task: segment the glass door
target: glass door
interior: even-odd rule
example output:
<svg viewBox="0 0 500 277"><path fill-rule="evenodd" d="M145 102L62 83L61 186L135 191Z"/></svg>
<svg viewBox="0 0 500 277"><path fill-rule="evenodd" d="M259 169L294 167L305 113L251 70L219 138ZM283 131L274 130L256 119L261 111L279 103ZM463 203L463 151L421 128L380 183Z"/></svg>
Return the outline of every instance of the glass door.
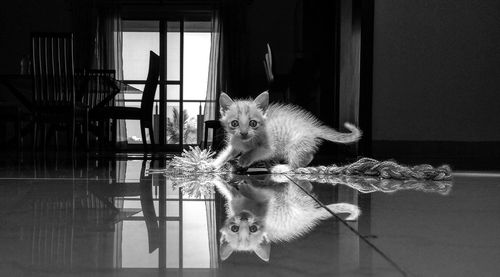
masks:
<svg viewBox="0 0 500 277"><path fill-rule="evenodd" d="M180 151L190 145L198 145L201 141L203 122L203 115L206 99L211 40L211 26L210 15L189 16L171 16L157 20L124 20L123 24L124 30L123 49L124 81L142 91L147 74L148 54L150 50L160 55L161 62L159 86L156 94L153 112L155 141L159 143L159 150ZM130 146L142 144L138 122L127 121L127 138ZM131 106L140 106L140 91L135 95L131 93L125 97L126 105Z"/></svg>
<svg viewBox="0 0 500 277"><path fill-rule="evenodd" d="M122 25L123 33L122 42L123 77L123 81L137 90L127 90L124 94L124 106L129 107L140 107L142 95L147 77L149 65L149 52L152 51L158 55L160 52L160 20L123 20ZM127 140L129 148L136 146L142 146L142 140L139 120L125 120L126 132ZM155 101L159 100L159 90L157 89L155 96ZM149 140L149 133L146 138Z"/></svg>

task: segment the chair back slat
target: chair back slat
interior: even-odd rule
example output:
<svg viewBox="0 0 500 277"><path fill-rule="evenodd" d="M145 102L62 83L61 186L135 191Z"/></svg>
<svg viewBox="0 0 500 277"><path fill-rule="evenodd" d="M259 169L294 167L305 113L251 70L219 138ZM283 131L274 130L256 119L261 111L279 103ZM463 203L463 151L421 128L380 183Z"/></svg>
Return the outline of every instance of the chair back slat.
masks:
<svg viewBox="0 0 500 277"><path fill-rule="evenodd" d="M141 101L141 109L144 117L152 117L152 113L155 93L157 89L159 74L160 60L159 56L152 51L150 51L150 57L148 74Z"/></svg>
<svg viewBox="0 0 500 277"><path fill-rule="evenodd" d="M32 40L32 65L33 87L33 101L36 106L70 105L74 106L75 96L75 89L73 47L73 35L70 33L33 33L31 38Z"/></svg>

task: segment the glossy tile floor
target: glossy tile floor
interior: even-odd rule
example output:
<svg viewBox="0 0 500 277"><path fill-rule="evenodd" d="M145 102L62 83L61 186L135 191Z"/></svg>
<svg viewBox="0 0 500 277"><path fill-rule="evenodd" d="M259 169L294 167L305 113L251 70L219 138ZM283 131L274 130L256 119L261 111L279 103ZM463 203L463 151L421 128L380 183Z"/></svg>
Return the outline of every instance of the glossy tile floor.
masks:
<svg viewBox="0 0 500 277"><path fill-rule="evenodd" d="M490 173L456 172L453 182L427 182L384 180L347 176L271 175L255 169L244 175L229 174L180 177L161 173L170 158L164 157L122 156L112 158L43 156L33 159L3 161L0 166L0 276L348 276L500 276L500 174Z"/></svg>

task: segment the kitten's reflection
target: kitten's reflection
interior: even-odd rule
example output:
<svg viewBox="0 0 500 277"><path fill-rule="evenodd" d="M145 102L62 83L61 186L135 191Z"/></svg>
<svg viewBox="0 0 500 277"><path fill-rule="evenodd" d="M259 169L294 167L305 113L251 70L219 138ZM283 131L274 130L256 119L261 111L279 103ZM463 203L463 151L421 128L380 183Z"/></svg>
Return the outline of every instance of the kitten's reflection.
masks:
<svg viewBox="0 0 500 277"><path fill-rule="evenodd" d="M333 216L328 211L320 207L306 192L311 192L313 187L310 182L331 184L332 186L343 185L351 188L361 193L394 193L398 191L407 190L435 193L445 196L449 194L453 185L453 181L433 181L413 179L405 180L389 179L367 176L320 174L261 175L203 174L185 175L179 176L167 174L167 178L173 181L174 186L182 188L183 194L197 198L203 198L213 192L212 187L216 187L226 200L226 210L227 218L220 230L221 235L220 246L220 256L222 260L226 259L234 252L240 251L255 252L263 261L269 261L271 242L286 242L302 236L311 231L319 222ZM355 205L344 203L334 203L326 206L334 213L347 213L346 220L356 220L360 213L359 208Z"/></svg>
<svg viewBox="0 0 500 277"><path fill-rule="evenodd" d="M332 215L327 210L319 206L317 202L302 190L312 191L312 184L305 180L299 183L302 189L282 175L278 180L277 175L255 175L243 176L239 175L233 178L229 183L217 178L215 182L216 187L227 200L226 207L227 218L220 230L221 235L220 244L220 256L223 261L236 251L253 252L264 261L269 261L270 253L270 243L275 242L286 242L302 236L309 232L322 220L329 219ZM345 220L357 220L361 210L355 205L346 203L335 203L327 206L332 212L348 214Z"/></svg>

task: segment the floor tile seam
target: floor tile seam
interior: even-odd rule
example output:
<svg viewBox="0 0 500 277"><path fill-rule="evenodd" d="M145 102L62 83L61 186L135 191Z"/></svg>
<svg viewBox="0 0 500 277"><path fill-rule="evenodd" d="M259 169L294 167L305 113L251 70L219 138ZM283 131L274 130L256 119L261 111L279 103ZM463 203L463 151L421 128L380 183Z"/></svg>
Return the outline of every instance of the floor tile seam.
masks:
<svg viewBox="0 0 500 277"><path fill-rule="evenodd" d="M404 276L408 276L408 272L405 270L393 260L385 253L375 245L363 236L355 229L351 226L344 220L337 215L328 208L315 196L296 183L288 174L284 174L286 178L287 178L295 185L314 200L317 203L331 214L349 229L353 234L357 236L367 244L371 248L376 252L390 264L395 268Z"/></svg>
<svg viewBox="0 0 500 277"><path fill-rule="evenodd" d="M79 178L59 177L49 178L29 177L0 177L0 181L7 180L79 180L84 181L82 180L95 181L108 181L112 180L113 181L117 179L103 179L83 178ZM118 182L123 184L130 183L134 183L139 182L142 180L140 179L128 179L127 181L123 182Z"/></svg>
<svg viewBox="0 0 500 277"><path fill-rule="evenodd" d="M489 172L469 171L457 171L452 173L452 177L475 177L494 178L500 178L500 173L498 172Z"/></svg>

